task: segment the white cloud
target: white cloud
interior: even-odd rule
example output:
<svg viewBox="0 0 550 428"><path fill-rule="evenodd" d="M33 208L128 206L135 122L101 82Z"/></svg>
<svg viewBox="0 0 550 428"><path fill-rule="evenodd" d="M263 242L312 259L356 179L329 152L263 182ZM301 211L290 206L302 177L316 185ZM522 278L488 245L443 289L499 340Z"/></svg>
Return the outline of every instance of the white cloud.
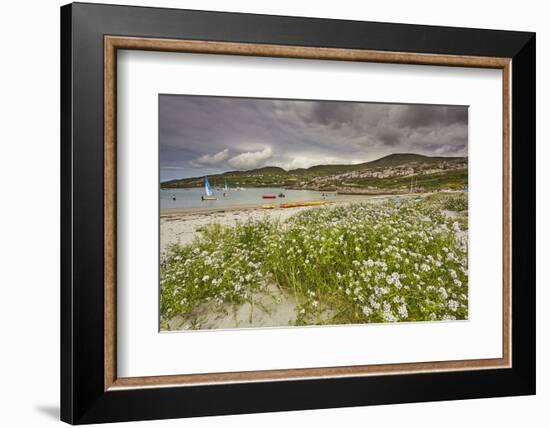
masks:
<svg viewBox="0 0 550 428"><path fill-rule="evenodd" d="M224 150L217 153L213 155L206 154L190 162L193 166L216 165L218 165L224 161L229 157L229 153L228 149L224 149Z"/></svg>
<svg viewBox="0 0 550 428"><path fill-rule="evenodd" d="M241 170L247 170L257 168L266 165L266 161L271 158L273 153L271 147L267 146L262 151L254 152L248 152L242 153L230 159L229 159L228 163L234 168Z"/></svg>

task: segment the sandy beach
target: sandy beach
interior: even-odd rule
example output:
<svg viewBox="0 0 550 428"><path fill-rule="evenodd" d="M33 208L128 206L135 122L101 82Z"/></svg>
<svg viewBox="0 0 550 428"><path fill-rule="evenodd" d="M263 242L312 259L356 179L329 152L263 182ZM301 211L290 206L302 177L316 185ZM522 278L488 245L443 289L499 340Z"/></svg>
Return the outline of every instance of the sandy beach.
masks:
<svg viewBox="0 0 550 428"><path fill-rule="evenodd" d="M183 245L191 243L198 233L198 229L209 224L217 223L226 226L233 226L240 222L264 219L284 221L293 215L301 211L322 208L318 206L285 208L279 208L277 203L273 209L263 209L262 204L217 208L184 208L162 209L160 213L160 250L162 256L170 245L177 243ZM349 205L355 203L380 203L387 199L388 195L347 195L336 200L328 200L324 207L329 206Z"/></svg>
<svg viewBox="0 0 550 428"><path fill-rule="evenodd" d="M216 223L226 226L234 226L238 223L264 219L275 221L283 221L300 212L319 209L329 206L345 206L358 203L380 203L388 199L388 195L347 195L336 200L328 199L326 205L319 206L280 208L279 202L270 204L276 207L272 209L264 209L261 204L214 208L184 208L162 209L160 215L160 246L161 256L166 253L169 246L176 243L183 245L191 243L198 235L201 227ZM298 304L294 296L270 283L264 291L253 294L248 301L236 306L228 305L218 305L211 301L199 305L187 319L178 314L166 322L164 329L173 330L189 329L194 324L195 328L208 329L215 329L286 326L295 324ZM318 321L331 315L329 311L320 315Z"/></svg>
<svg viewBox="0 0 550 428"><path fill-rule="evenodd" d="M345 206L358 203L380 203L387 200L388 195L347 195L336 200L328 200L326 205L319 206L280 208L279 203L271 204L277 206L272 209L264 209L261 205L244 205L220 208L189 208L167 209L161 210L160 221L160 250L162 256L170 245L177 243L184 245L191 243L199 234L198 229L207 225L216 223L226 226L234 226L238 223L264 219L275 221L284 221L299 212L318 209L329 206ZM270 283L265 291L252 295L249 301L237 306L225 305L220 306L211 301L198 306L188 319L177 315L168 320L165 326L167 330L190 329L193 322L202 329L215 329L288 326L295 323L298 303L293 296ZM331 315L329 311L321 315L318 320Z"/></svg>
<svg viewBox="0 0 550 428"><path fill-rule="evenodd" d="M305 284L317 284L318 277L308 269L308 254L297 257L279 251L257 254L279 277L260 275L254 284L257 259L249 259L249 247L242 253L240 245L258 246L257 240L231 241L226 257L231 258L234 251L239 254L231 262L233 267L220 276L219 266L211 269L212 262L202 264L200 255L187 258L184 264L167 262L168 271L164 278L166 291L167 312L162 325L162 330L217 329L275 327L294 325L318 325L343 321L350 322L348 311L350 290L343 291L334 283L330 296L345 293L341 298L342 304L329 299L322 303L322 293L317 295L315 290L308 294L292 286L293 274L286 271L287 259L310 277ZM383 224L388 221L388 211L403 209L400 213L406 225L414 224L414 231L422 230L434 240L439 240L439 247L428 246L424 249L425 241L420 239L416 244L424 252L432 251L432 259L440 258L442 252L449 252L447 263L455 263L449 271L448 287L452 287L453 299L468 300L461 287L468 282L464 275L466 263L464 255L468 232L462 207L455 199L463 194L449 194L430 200L426 200L427 194L422 195L418 207L414 204L381 205L396 196L349 195L328 201L325 205L285 208L281 208L277 202L272 209L265 209L260 205L238 206L206 209L201 207L162 210L160 220L161 244L161 258L171 244L189 245L200 235L200 230L206 226L214 224L231 227L250 221L266 220L276 222L291 222L290 218L300 212L327 209L323 207L347 207L347 209L329 213L312 212L308 219L298 230L311 237L321 234L323 239L333 239L326 231L327 220L331 225L333 216L346 219L346 224L352 225L365 222ZM325 247L314 240L302 251L320 256ZM331 266L346 260L347 252L343 251L337 258L331 257L323 261ZM237 271L231 278L229 285L219 288L219 278ZM428 219L430 211L421 211L425 202L436 212L443 215ZM382 231L381 242L396 234L396 227L392 226L390 231ZM399 253L408 251L409 257L419 257L424 263L424 257L405 246ZM211 294L197 299L195 290L203 286ZM356 265L365 266L354 259L353 264L348 260L345 268L352 272ZM425 263L422 271L416 275L429 275L430 266ZM195 299L192 306L188 306L185 312L181 312L188 299ZM444 238L449 232L454 234L455 242L450 242ZM286 232L282 224L277 229L277 236ZM230 296L242 291L242 297L236 300ZM369 205L360 210L353 206L362 203ZM418 235L406 235L407 226L400 231L411 239ZM452 303L452 317L459 307ZM356 217L356 212L367 213L364 217ZM189 260L196 260L195 264L187 268ZM352 293L360 293L362 289L358 286ZM355 243L355 252L362 251ZM174 302L174 295L180 294Z"/></svg>

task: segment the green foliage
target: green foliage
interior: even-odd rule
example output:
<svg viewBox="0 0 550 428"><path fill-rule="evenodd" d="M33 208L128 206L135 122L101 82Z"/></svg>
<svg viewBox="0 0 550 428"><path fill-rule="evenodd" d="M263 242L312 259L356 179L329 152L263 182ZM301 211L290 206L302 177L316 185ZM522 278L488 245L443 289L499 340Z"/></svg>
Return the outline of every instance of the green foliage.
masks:
<svg viewBox="0 0 550 428"><path fill-rule="evenodd" d="M468 209L468 201L466 193L459 193L447 198L443 205L444 208L451 211L462 212Z"/></svg>
<svg viewBox="0 0 550 428"><path fill-rule="evenodd" d="M445 215L441 209L451 198L438 196L419 202L409 201L379 205L363 204L312 209L300 212L283 223L264 221L243 223L231 228L214 224L202 230L202 236L188 246L172 246L161 266L161 318L163 323L178 314L192 321L194 308L206 302L215 302L221 308L250 300L253 293L268 293L268 284L274 284L296 298L296 324L341 323L356 323L468 319L467 235L462 224Z"/></svg>

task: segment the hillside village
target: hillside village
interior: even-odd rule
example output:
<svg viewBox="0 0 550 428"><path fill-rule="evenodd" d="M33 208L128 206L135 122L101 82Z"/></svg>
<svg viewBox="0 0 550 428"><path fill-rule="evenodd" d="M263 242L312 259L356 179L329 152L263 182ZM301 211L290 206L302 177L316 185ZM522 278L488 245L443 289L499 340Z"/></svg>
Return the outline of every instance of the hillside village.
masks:
<svg viewBox="0 0 550 428"><path fill-rule="evenodd" d="M210 182L215 186L220 186L227 182L229 186L252 187L278 187L327 191L337 191L341 193L358 193L362 194L419 192L441 190L461 190L468 184L468 157L432 157L415 154L392 154L373 161L350 165L319 165L304 169L298 169L287 171L278 167L266 167L245 171L232 171L209 176ZM202 186L203 177L196 177L168 181L161 183L161 188L189 188Z"/></svg>

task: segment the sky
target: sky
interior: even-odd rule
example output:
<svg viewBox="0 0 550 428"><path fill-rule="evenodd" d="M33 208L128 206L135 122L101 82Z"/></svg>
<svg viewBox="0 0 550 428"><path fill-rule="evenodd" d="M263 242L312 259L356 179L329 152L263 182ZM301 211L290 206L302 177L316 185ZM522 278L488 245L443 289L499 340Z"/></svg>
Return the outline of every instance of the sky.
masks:
<svg viewBox="0 0 550 428"><path fill-rule="evenodd" d="M323 164L351 164L369 161L394 153L414 153L432 156L467 156L468 124L468 108L464 106L452 106L297 100L194 96L184 95L159 95L159 120L160 172L161 181L215 174L233 170L246 170L267 166L276 166L289 170Z"/></svg>

